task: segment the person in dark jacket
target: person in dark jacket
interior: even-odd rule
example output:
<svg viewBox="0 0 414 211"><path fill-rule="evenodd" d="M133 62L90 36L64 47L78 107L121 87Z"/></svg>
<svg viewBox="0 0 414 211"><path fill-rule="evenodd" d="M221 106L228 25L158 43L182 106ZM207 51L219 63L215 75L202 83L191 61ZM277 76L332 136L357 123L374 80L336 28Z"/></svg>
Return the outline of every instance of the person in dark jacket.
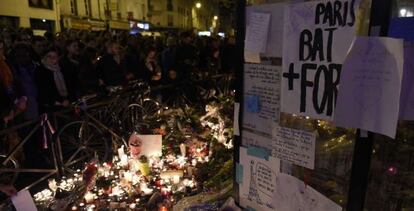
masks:
<svg viewBox="0 0 414 211"><path fill-rule="evenodd" d="M73 39L70 39L66 41L66 55L61 58L59 64L60 62L61 71L65 79L67 89L68 93L68 99L73 102L74 101L78 99L79 95L79 45L78 41Z"/></svg>
<svg viewBox="0 0 414 211"><path fill-rule="evenodd" d="M155 86L160 84L161 76L161 68L158 63L157 58L157 53L155 48L149 48L143 61L141 61L140 67L139 69L140 73L139 77L150 84L150 85Z"/></svg>
<svg viewBox="0 0 414 211"><path fill-rule="evenodd" d="M81 54L79 68L79 76L80 84L79 88L81 96L84 95L95 93L100 90L99 89L99 83L98 76L96 68L97 58L98 58L97 51L95 48L91 47L86 47L82 52Z"/></svg>
<svg viewBox="0 0 414 211"><path fill-rule="evenodd" d="M35 82L34 75L35 70L37 66L38 66L34 60L30 45L25 44L21 43L22 44L17 44L14 48L14 54L13 52L14 62L13 67L15 80L20 84L22 91L27 98L27 108L24 114L25 120L30 120L38 118L38 104L37 100L38 96L37 86Z"/></svg>
<svg viewBox="0 0 414 211"><path fill-rule="evenodd" d="M162 79L164 83L168 84L168 83L171 79L170 77L169 79L170 71L172 75L176 75L176 61L177 45L176 41L173 37L169 37L167 40L167 47L162 53L161 59L162 63ZM175 78L171 80L175 80L177 78Z"/></svg>
<svg viewBox="0 0 414 211"><path fill-rule="evenodd" d="M39 109L41 113L55 111L64 107L68 107L70 103L68 99L68 92L66 87L66 83L63 75L60 69L59 62L59 49L52 47L47 49L42 59L42 64L36 68L35 73L35 80L37 85L38 91L38 95Z"/></svg>
<svg viewBox="0 0 414 211"><path fill-rule="evenodd" d="M192 45L193 40L192 35L192 34L188 32L185 32L181 34L182 40L181 45L178 46L176 56L177 75L179 79L179 80L188 81L188 79L190 79L193 68L197 66L198 59L198 54L197 50L194 45Z"/></svg>
<svg viewBox="0 0 414 211"><path fill-rule="evenodd" d="M116 86L123 85L127 81L125 67L122 61L121 55L120 53L121 49L120 45L116 41L111 41L108 44L107 51L105 55L101 57L97 64L97 68L98 76L102 85L109 86Z"/></svg>
<svg viewBox="0 0 414 211"><path fill-rule="evenodd" d="M6 124L10 121L13 120L16 115L23 112L26 108L27 101L27 97L23 96L20 89L20 91L18 90L18 86L15 79L14 80L13 72L10 66L6 60L5 53L5 43L0 39L0 116L3 121L1 121L1 124Z"/></svg>

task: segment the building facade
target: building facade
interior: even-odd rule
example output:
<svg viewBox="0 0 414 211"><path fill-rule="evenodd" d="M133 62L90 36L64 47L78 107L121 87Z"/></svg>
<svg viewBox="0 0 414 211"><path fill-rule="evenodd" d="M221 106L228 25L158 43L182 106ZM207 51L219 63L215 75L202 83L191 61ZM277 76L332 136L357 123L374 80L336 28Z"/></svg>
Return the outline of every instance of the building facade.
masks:
<svg viewBox="0 0 414 211"><path fill-rule="evenodd" d="M88 29L93 30L105 30L107 25L110 29L125 30L130 30L130 21L145 21L147 14L147 0L60 0L60 11L64 28Z"/></svg>
<svg viewBox="0 0 414 211"><path fill-rule="evenodd" d="M16 27L32 28L35 33L40 33L46 31L60 31L59 16L59 10L57 6L56 1L52 0L0 0L0 27L11 27L18 28Z"/></svg>
<svg viewBox="0 0 414 211"><path fill-rule="evenodd" d="M152 0L148 0L148 19L154 26L164 28L171 28L184 29L188 30L193 29L197 31L209 31L217 26L218 18L214 19L215 15L218 17L218 0Z"/></svg>
<svg viewBox="0 0 414 211"><path fill-rule="evenodd" d="M142 23L147 23L145 29L150 25L156 29L170 29L204 31L208 31L217 32L219 24L219 0L0 0L0 27L29 27L35 30L57 32L64 29L74 29L98 31L107 29L128 30L137 25L142 26Z"/></svg>

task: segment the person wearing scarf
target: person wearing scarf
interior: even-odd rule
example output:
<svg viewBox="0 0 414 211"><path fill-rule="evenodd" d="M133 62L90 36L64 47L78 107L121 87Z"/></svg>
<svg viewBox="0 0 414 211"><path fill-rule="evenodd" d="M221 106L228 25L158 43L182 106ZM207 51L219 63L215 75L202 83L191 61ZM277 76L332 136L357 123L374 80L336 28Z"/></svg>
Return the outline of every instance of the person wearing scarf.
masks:
<svg viewBox="0 0 414 211"><path fill-rule="evenodd" d="M64 107L69 107L68 93L65 80L60 68L58 61L59 61L59 52L57 48L51 48L47 50L42 59L41 64L35 71L35 79L38 89L38 95L39 109L41 113L55 111Z"/></svg>

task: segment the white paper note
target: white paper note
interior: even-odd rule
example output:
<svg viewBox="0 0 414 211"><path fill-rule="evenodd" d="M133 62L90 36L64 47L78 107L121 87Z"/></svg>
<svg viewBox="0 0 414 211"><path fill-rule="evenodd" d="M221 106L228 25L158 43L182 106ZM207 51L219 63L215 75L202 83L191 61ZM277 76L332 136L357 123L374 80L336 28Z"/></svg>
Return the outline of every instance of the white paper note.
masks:
<svg viewBox="0 0 414 211"><path fill-rule="evenodd" d="M271 14L269 26L269 31L267 39L266 47L266 51L262 52L265 56L282 58L282 49L283 45L280 43L283 43L283 29L284 23L283 18L283 12L285 3L272 3L270 4L259 4L246 7L246 24L249 25L248 21L250 20L250 15L256 13L266 13Z"/></svg>
<svg viewBox="0 0 414 211"><path fill-rule="evenodd" d="M261 61L260 57L260 53L251 52L247 50L245 50L244 53L244 58L245 62L250 63L258 63L258 65Z"/></svg>
<svg viewBox="0 0 414 211"><path fill-rule="evenodd" d="M323 1L311 1L300 3L289 4L285 7L284 22L285 23L283 41L283 69L281 95L281 111L284 112L320 119L332 120L335 108L336 92L340 79L341 66L345 58L355 36L356 16L356 10L359 1L347 0L327 0ZM343 6L337 9L347 17L340 20L336 19L336 16L330 15L331 10L328 9L321 12L320 8L330 8L338 3Z"/></svg>
<svg viewBox="0 0 414 211"><path fill-rule="evenodd" d="M300 211L304 210L309 211L341 211L342 207L338 205L308 185L305 185L303 181L300 180L295 177L280 172L277 176L276 190L274 196L274 200L277 205L277 211Z"/></svg>
<svg viewBox="0 0 414 211"><path fill-rule="evenodd" d="M271 15L268 13L263 13L255 12L250 14L246 29L245 49L249 51L254 53L258 53L265 52L269 27L270 17Z"/></svg>
<svg viewBox="0 0 414 211"><path fill-rule="evenodd" d="M414 42L405 42L404 47L404 71L403 75L401 91L400 107L400 111L399 119L404 120L414 120Z"/></svg>
<svg viewBox="0 0 414 211"><path fill-rule="evenodd" d="M279 122L280 114L280 77L281 67L269 65L245 64L244 69L244 98L245 100L243 110L243 128L247 128L265 134L271 135L272 131L272 125Z"/></svg>
<svg viewBox="0 0 414 211"><path fill-rule="evenodd" d="M240 147L240 163L243 167L243 182L239 186L240 201L240 205L245 208L249 207L258 210L268 211L275 210L278 206L273 199L274 192L276 192L276 176L280 169L280 160L270 157L269 161L256 157L248 155L246 147Z"/></svg>
<svg viewBox="0 0 414 211"><path fill-rule="evenodd" d="M23 190L19 192L18 192L16 196L14 196L11 198L16 211L37 211L37 209L35 205L32 197L29 191L27 190Z"/></svg>
<svg viewBox="0 0 414 211"><path fill-rule="evenodd" d="M234 123L233 121L234 125L233 127L234 129L234 135L240 136L240 135L239 125L240 103L235 102L234 105Z"/></svg>
<svg viewBox="0 0 414 211"><path fill-rule="evenodd" d="M311 169L314 169L315 155L315 145L316 135L310 132L284 127L274 127L273 138L272 143L273 147L272 156L273 156L281 160L285 161L301 166Z"/></svg>
<svg viewBox="0 0 414 211"><path fill-rule="evenodd" d="M268 151L272 151L273 147L272 140L271 136L266 137L261 135L258 135L254 133L250 132L246 130L243 130L242 143L243 146L253 146L260 147L270 150Z"/></svg>
<svg viewBox="0 0 414 211"><path fill-rule="evenodd" d="M382 134L394 138L396 133L397 121L398 121L401 83L403 72L403 62L404 58L403 51L403 40L379 37L357 37L347 58L343 65L341 77L341 84L339 89L334 121L337 126L352 128L358 128Z"/></svg>
<svg viewBox="0 0 414 211"><path fill-rule="evenodd" d="M162 135L138 135L138 137L142 139L142 148L141 155L152 156L162 156Z"/></svg>

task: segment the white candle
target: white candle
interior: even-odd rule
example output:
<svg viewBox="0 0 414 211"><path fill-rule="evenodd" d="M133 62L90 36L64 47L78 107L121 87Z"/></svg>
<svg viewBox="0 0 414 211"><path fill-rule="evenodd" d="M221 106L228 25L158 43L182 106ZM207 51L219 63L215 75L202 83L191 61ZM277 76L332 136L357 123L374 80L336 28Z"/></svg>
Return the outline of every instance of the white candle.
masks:
<svg viewBox="0 0 414 211"><path fill-rule="evenodd" d="M94 194L90 192L87 192L84 197L87 204L88 203L92 203L94 199Z"/></svg>
<svg viewBox="0 0 414 211"><path fill-rule="evenodd" d="M178 175L174 175L176 176L173 176L173 182L174 184L178 184L180 181L180 177Z"/></svg>
<svg viewBox="0 0 414 211"><path fill-rule="evenodd" d="M125 154L120 157L121 161L121 165L125 167L126 166L128 165L128 156Z"/></svg>
<svg viewBox="0 0 414 211"><path fill-rule="evenodd" d="M131 172L125 172L124 175L125 179L129 182L131 182L133 177L133 176Z"/></svg>
<svg viewBox="0 0 414 211"><path fill-rule="evenodd" d="M186 155L186 148L185 144L181 143L183 144L180 144L180 148L181 154L184 158Z"/></svg>
<svg viewBox="0 0 414 211"><path fill-rule="evenodd" d="M136 204L135 203L131 203L129 206L130 209L135 209L136 208Z"/></svg>
<svg viewBox="0 0 414 211"><path fill-rule="evenodd" d="M142 193L143 191L145 195L148 195L152 193L153 191L154 190L147 188L141 189L142 191Z"/></svg>
<svg viewBox="0 0 414 211"><path fill-rule="evenodd" d="M124 145L122 145L122 147L118 149L118 155L120 158L124 155L125 155L124 149Z"/></svg>

